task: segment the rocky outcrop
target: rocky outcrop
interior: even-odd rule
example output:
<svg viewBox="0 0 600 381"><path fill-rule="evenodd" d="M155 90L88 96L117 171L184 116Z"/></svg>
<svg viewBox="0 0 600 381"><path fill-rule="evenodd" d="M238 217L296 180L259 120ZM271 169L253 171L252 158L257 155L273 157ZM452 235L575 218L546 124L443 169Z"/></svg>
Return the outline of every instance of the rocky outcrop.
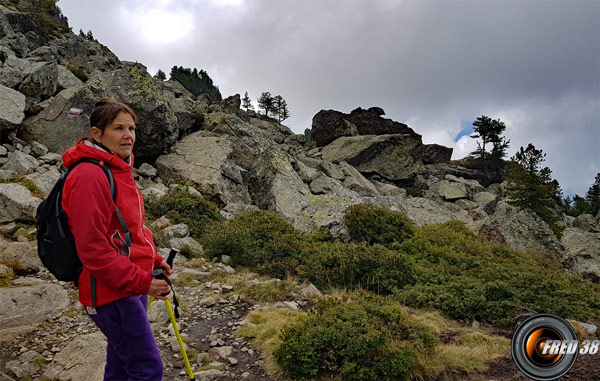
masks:
<svg viewBox="0 0 600 381"><path fill-rule="evenodd" d="M28 273L36 273L43 268L41 261L37 253L37 242L0 242L0 262L9 265L15 273L21 274Z"/></svg>
<svg viewBox="0 0 600 381"><path fill-rule="evenodd" d="M403 134L405 135L388 135L343 137L336 140L322 149L321 154L324 161L336 163L344 161L353 166L364 175L376 175L387 180L400 182L412 180L423 167L423 163L419 154L422 144L419 135Z"/></svg>
<svg viewBox="0 0 600 381"><path fill-rule="evenodd" d="M596 232L590 232L575 228L567 228L563 233L561 240L562 245L565 247L566 254L562 254L569 263L574 271L581 274L585 277L597 283L600 282L600 233Z"/></svg>
<svg viewBox="0 0 600 381"><path fill-rule="evenodd" d="M159 156L168 152L169 148L182 136L190 131L195 120L191 112L193 105L189 99L183 98L176 98L173 93L166 91L161 81L151 77L143 65L136 63L124 62L122 68L110 72L100 80L91 80L89 86L97 86L105 93L124 101L136 112L137 119L136 142L134 149L134 153L140 161L152 162Z"/></svg>
<svg viewBox="0 0 600 381"><path fill-rule="evenodd" d="M18 127L25 117L26 97L21 93L3 85L0 85L0 108L2 111L0 114L0 134L4 135Z"/></svg>
<svg viewBox="0 0 600 381"><path fill-rule="evenodd" d="M486 236L497 241L505 244L511 248L524 251L550 253L560 256L564 249L548 225L539 218L534 212L529 209L520 210L516 207L510 205L505 201L500 201L496 207L495 213L485 223L481 228L480 232Z"/></svg>
<svg viewBox="0 0 600 381"><path fill-rule="evenodd" d="M375 107L365 110L359 107L349 114L345 114L334 110L320 110L313 118L310 139L318 146L324 146L343 136L370 135L399 134L405 134L416 135L414 131L405 124L386 119L381 117L384 113L381 108Z"/></svg>
<svg viewBox="0 0 600 381"><path fill-rule="evenodd" d="M251 198L243 177L245 170L237 165L231 157L234 147L230 139L226 136L221 136L203 131L199 131L190 135L183 139L174 146L171 153L160 157L156 162L156 166L162 179L168 183L178 183L183 180L187 181L207 197L212 197L218 199L224 204L234 203L251 204Z"/></svg>
<svg viewBox="0 0 600 381"><path fill-rule="evenodd" d="M45 145L53 152L61 153L76 143L82 137L89 136L89 116L94 104L102 94L98 91L87 86L79 86L65 89L59 93L36 115L26 119L18 134L20 138L28 142L37 141ZM78 109L79 113L69 113L74 109Z"/></svg>
<svg viewBox="0 0 600 381"><path fill-rule="evenodd" d="M42 200L31 195L31 193L28 189L21 185L13 183L8 183L4 184L0 183L0 223L15 221L26 221L33 222L37 207L41 202Z"/></svg>
<svg viewBox="0 0 600 381"><path fill-rule="evenodd" d="M283 152L265 152L257 157L251 168L251 177L249 189L257 206L262 209L266 209L280 214L290 221L294 221L298 212L306 206L311 196L311 192L309 186L304 183L293 167L289 156Z"/></svg>
<svg viewBox="0 0 600 381"><path fill-rule="evenodd" d="M29 279L23 278L22 284L30 283L32 285L23 285L18 287L8 288L0 288L0 305L2 305L2 309L0 309L0 331L12 328L43 322L49 317L61 312L69 305L69 299L66 290L59 285L38 280L34 278Z"/></svg>
<svg viewBox="0 0 600 381"><path fill-rule="evenodd" d="M98 332L77 337L72 341L54 357L52 364L48 367L44 373L44 378L71 381L81 380L83 379L91 381L101 381L104 377L104 366L106 362L106 338L102 333Z"/></svg>
<svg viewBox="0 0 600 381"><path fill-rule="evenodd" d="M22 152L17 151L8 153L7 157L8 159L2 167L3 170L15 171L17 173L21 175L34 171L39 165L38 161L33 157Z"/></svg>

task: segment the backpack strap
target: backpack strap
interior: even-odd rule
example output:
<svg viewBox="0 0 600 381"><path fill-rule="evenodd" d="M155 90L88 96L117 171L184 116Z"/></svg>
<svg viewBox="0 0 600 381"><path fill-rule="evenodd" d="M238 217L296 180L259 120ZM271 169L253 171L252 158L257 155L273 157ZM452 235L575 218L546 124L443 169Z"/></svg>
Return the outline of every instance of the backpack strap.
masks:
<svg viewBox="0 0 600 381"><path fill-rule="evenodd" d="M125 244L127 250L132 244L132 240L130 231L116 203L116 188L114 180L114 177L110 168L104 161L90 158L83 158L72 165L68 170L67 175L79 164L85 162L97 165L103 170L108 180L113 200L115 204L115 209L114 211L125 235ZM92 302L92 307L96 309L96 279L90 274L90 287Z"/></svg>

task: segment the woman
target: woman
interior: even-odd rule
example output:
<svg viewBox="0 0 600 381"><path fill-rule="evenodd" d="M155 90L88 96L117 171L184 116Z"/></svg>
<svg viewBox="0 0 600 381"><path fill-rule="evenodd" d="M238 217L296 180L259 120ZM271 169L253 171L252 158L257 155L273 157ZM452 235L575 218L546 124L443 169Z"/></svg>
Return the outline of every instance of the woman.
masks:
<svg viewBox="0 0 600 381"><path fill-rule="evenodd" d="M103 98L97 103L90 117L91 138L84 138L63 154L63 163L68 169L83 158L96 159L108 165L113 174L116 191L116 202L114 202L107 177L101 167L92 163L79 163L67 177L63 191L62 202L83 268L79 281L79 300L85 306L90 317L107 338L107 357L104 380L161 380L163 371L163 364L146 313L148 295L164 300L171 287L163 280L154 279L151 274L153 268L162 267L167 275L171 275L173 271L157 253L151 232L144 226L144 208L142 196L132 177L133 159L132 150L135 142L136 116L130 107L113 99ZM131 246L125 245L126 236L115 210L115 203L120 211L131 234Z"/></svg>

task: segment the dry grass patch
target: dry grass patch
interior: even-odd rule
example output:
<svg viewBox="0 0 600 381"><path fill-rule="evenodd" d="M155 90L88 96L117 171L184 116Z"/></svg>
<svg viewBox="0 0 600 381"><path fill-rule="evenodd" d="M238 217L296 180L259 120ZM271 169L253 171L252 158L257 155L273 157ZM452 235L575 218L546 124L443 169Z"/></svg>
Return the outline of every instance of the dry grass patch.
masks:
<svg viewBox="0 0 600 381"><path fill-rule="evenodd" d="M488 369L487 363L491 360L507 355L510 350L510 340L505 337L489 334L480 329L463 326L457 322L443 317L439 311L431 310L417 310L407 308L407 313L421 323L429 328L440 338L440 342L436 349L435 361L422 364L426 375L435 378L447 374L462 372L470 373L475 371L482 372Z"/></svg>
<svg viewBox="0 0 600 381"><path fill-rule="evenodd" d="M264 310L251 312L248 316L250 324L245 325L239 328L236 336L247 339L251 339L254 345L261 351L261 355L265 363L266 369L272 374L280 374L281 370L277 365L272 353L280 346L281 342L280 334L285 326L295 323L298 319L304 313L281 308L271 308Z"/></svg>
<svg viewBox="0 0 600 381"><path fill-rule="evenodd" d="M266 276L258 276L246 269L242 269L234 274L216 274L210 277L210 281L230 285L234 287L233 292L239 294L245 299L254 302L273 302L289 300L296 297L295 292L298 285L296 281L292 279L286 280L279 280L270 278ZM247 282L256 278L260 283L256 285L246 285Z"/></svg>

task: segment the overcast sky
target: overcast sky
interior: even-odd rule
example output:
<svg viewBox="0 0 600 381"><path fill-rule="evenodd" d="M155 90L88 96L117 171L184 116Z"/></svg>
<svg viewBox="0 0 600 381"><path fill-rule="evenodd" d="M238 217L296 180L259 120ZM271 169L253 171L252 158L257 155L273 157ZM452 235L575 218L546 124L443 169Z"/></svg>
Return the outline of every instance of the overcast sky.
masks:
<svg viewBox="0 0 600 381"><path fill-rule="evenodd" d="M547 154L545 165L549 166L567 194L585 194L600 169L600 1L434 1L270 0L60 0L58 4L67 17L74 32L92 30L94 37L113 51L120 59L141 62L153 74L160 68L168 74L173 65L206 69L224 97L247 91L253 102L264 91L282 95L287 100L292 117L283 122L298 134L311 127L312 118L321 108L349 112L357 107L383 107L387 118L406 123L423 137L424 142L454 147L453 159L462 158L476 148L476 141L468 136L473 120L482 114L501 119L507 126L505 134L511 142L509 155L531 142Z"/></svg>

